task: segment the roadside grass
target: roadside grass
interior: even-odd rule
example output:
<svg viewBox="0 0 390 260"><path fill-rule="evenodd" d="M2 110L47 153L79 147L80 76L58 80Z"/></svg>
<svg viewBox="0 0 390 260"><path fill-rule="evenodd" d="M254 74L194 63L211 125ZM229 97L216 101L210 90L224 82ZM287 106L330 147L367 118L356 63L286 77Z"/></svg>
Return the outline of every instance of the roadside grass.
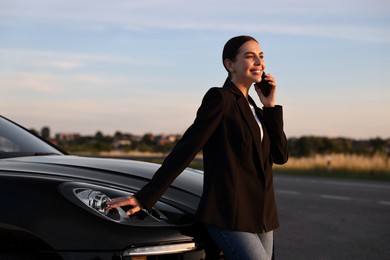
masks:
<svg viewBox="0 0 390 260"><path fill-rule="evenodd" d="M371 156L366 156L351 154L332 154L328 155L316 155L308 157L300 157L302 158L291 157L285 165L274 165L274 170L275 174L283 174L307 176L329 177L340 178L362 179L390 181L390 157L384 154L378 154ZM141 156L142 155L130 156L122 155L121 159L129 159L145 161L161 164L163 161L165 156L161 155ZM202 157L197 157L190 163L189 167L201 170L203 169ZM103 156L106 157L118 157L116 156Z"/></svg>
<svg viewBox="0 0 390 260"><path fill-rule="evenodd" d="M328 155L315 155L310 157L294 158L290 158L286 164L281 166L277 165L274 166L275 173L280 174L293 174L297 175L320 176L361 179L384 180L390 180L390 159L388 156L381 154L377 154L373 156L366 156L351 154L332 154Z"/></svg>

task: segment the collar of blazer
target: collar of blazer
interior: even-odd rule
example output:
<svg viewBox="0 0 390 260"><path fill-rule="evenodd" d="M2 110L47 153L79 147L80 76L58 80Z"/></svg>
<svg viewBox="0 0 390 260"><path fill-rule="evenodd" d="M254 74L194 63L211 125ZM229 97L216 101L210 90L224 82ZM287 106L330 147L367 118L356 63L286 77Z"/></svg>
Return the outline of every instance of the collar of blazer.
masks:
<svg viewBox="0 0 390 260"><path fill-rule="evenodd" d="M258 123L254 117L247 100L240 90L236 87L234 83L228 78L225 82L223 88L227 88L231 92L237 97L237 101L236 101L242 116L250 131L252 135L253 140L254 140L257 152L263 172L264 172L263 163L265 159L262 152L264 143L269 141L264 138L262 143L261 138L261 134ZM259 110L254 101L249 95L248 97L249 102L255 107L256 113L260 118L262 122L262 114L259 114ZM265 130L264 123L263 128L265 136L267 135Z"/></svg>

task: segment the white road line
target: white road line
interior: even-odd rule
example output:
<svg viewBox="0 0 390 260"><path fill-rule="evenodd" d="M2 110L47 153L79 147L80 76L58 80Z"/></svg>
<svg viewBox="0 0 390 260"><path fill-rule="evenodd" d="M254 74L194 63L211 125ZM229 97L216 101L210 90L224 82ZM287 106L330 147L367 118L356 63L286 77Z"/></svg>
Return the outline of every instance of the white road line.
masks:
<svg viewBox="0 0 390 260"><path fill-rule="evenodd" d="M364 188L383 189L388 190L390 189L390 185L387 183L373 183L349 181L329 180L321 180L305 178L293 177L286 177L278 178L279 176L275 178L277 181L286 182L314 183L329 184L331 185L355 187Z"/></svg>
<svg viewBox="0 0 390 260"><path fill-rule="evenodd" d="M380 201L377 203L384 205L390 206L390 201Z"/></svg>
<svg viewBox="0 0 390 260"><path fill-rule="evenodd" d="M301 193L296 191L284 190L277 190L277 193L279 193L291 195L300 195Z"/></svg>
<svg viewBox="0 0 390 260"><path fill-rule="evenodd" d="M341 200L347 201L352 200L352 198L343 196L326 195L325 195L320 195L321 198L326 199Z"/></svg>

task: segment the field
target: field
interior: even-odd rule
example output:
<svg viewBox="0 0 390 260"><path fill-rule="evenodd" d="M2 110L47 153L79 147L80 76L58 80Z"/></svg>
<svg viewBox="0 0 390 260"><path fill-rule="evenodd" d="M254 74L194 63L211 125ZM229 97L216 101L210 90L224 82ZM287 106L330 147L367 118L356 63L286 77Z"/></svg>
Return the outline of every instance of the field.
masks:
<svg viewBox="0 0 390 260"><path fill-rule="evenodd" d="M386 155L382 155L378 154L373 156L366 156L350 154L333 154L329 155L316 155L309 157L304 157L300 158L290 157L288 161L285 165L274 165L274 172L277 174L293 174L300 175L321 176L362 179L385 180L390 181L390 157ZM162 163L163 159L166 155L162 154L129 153L100 153L99 156L115 158L129 159L147 161L157 163ZM190 167L202 170L202 157L200 156L194 159L189 166Z"/></svg>
<svg viewBox="0 0 390 260"><path fill-rule="evenodd" d="M388 156L384 155L364 156L351 154L332 154L327 156L321 155L316 155L311 157L295 158L290 158L288 162L283 166L275 165L274 169L276 173L302 174L305 175L328 176L337 177L360 178L367 179L390 180L390 159Z"/></svg>

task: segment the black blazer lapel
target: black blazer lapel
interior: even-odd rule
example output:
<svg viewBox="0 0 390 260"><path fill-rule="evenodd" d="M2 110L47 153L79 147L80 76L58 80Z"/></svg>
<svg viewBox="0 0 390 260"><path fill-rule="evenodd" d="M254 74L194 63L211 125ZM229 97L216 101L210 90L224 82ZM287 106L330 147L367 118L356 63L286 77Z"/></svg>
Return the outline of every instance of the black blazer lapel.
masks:
<svg viewBox="0 0 390 260"><path fill-rule="evenodd" d="M266 160L266 152L269 148L269 137L267 129L264 123L263 111L259 108L257 106L253 99L249 96L249 101L255 108L256 115L257 115L262 125L263 133L261 144L262 149L261 150L262 162L264 163Z"/></svg>
<svg viewBox="0 0 390 260"><path fill-rule="evenodd" d="M230 91L232 91L237 97L237 104L241 113L241 115L249 128L253 139L254 140L260 164L263 171L264 172L263 162L264 162L262 151L261 133L257 122L250 108L247 100L239 89L230 81L226 81L224 87L228 87ZM253 103L253 101L249 96L249 98Z"/></svg>

